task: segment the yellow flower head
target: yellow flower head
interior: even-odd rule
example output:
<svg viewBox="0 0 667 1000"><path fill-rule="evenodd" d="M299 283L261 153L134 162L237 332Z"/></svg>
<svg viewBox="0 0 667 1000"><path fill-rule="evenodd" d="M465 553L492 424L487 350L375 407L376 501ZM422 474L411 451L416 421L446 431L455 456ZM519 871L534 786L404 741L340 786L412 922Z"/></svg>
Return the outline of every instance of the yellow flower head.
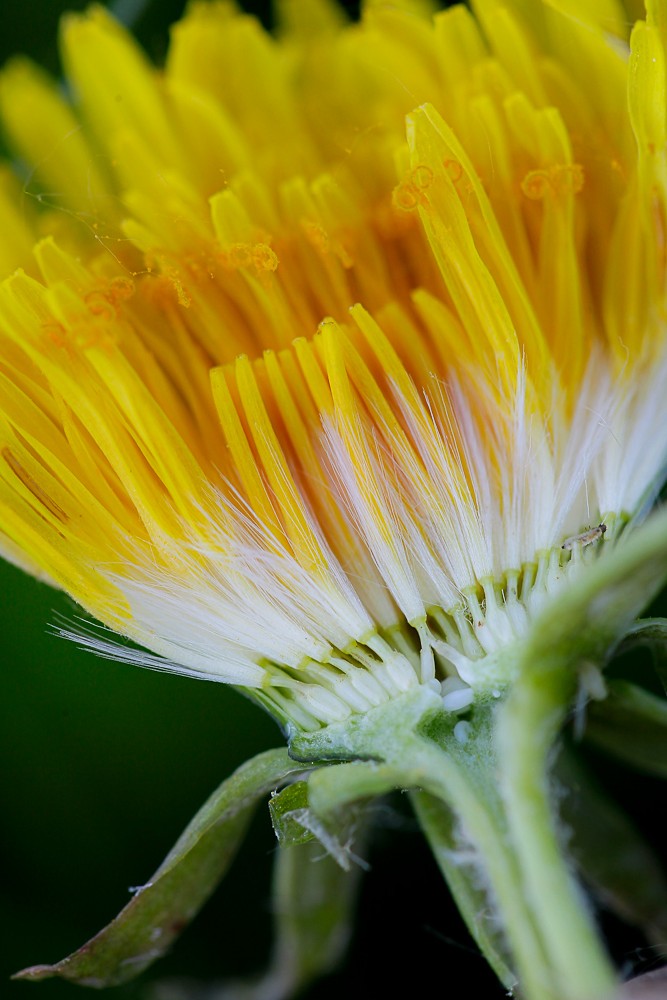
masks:
<svg viewBox="0 0 667 1000"><path fill-rule="evenodd" d="M25 60L9 63L0 82L0 110L23 180L4 170L0 197L0 515L0 543L6 557L68 592L106 626L135 640L151 652L119 651L93 636L83 640L121 658L242 685L279 717L307 730L366 710L421 684L439 692L452 711L468 706L478 690L499 692L512 674L504 656L551 594L611 545L624 523L640 514L658 483L667 457L666 242L667 2L647 0L646 20L635 22L620 0L482 0L436 13L427 2L366 0L360 23L347 23L334 0L281 0L275 38L226 0L193 3L174 30L164 70L156 71L124 30L99 6L63 21L62 45L68 95Z"/></svg>

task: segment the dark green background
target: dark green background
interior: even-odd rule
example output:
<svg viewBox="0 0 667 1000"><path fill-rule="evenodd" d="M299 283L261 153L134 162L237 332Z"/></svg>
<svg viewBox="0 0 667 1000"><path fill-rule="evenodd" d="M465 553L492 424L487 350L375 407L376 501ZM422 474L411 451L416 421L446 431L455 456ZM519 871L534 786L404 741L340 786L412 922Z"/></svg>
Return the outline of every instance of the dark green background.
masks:
<svg viewBox="0 0 667 1000"><path fill-rule="evenodd" d="M70 601L11 568L0 565L0 639L2 646L0 680L0 807L3 813L2 881L0 891L0 997L74 1000L78 988L61 982L7 984L9 973L31 963L56 961L92 935L127 902L129 886L145 882L186 823L215 786L246 758L283 740L273 722L235 692L218 685L192 681L99 660L48 633L59 614L71 619L77 611ZM503 994L471 945L436 870L398 796L379 811L379 830L369 851L373 869L364 884L356 936L349 960L339 973L311 989L311 998L397 994L406 972L412 975L412 993L419 995L433 975L445 994L453 976L489 998ZM261 808L246 846L227 880L171 953L136 984L114 990L119 1000L147 997L147 984L163 976L226 976L259 971L268 953L270 918L269 881L274 842L265 810ZM59 11L85 5L26 0L2 6L1 57L22 50L57 72L55 37ZM624 796L648 832L659 786L593 758L602 776ZM166 47L167 25L179 15L182 4L172 0L151 5L135 26L151 55L159 59ZM650 961L650 953L636 952L642 941L624 927L609 923L620 962ZM264 16L267 4L245 4Z"/></svg>

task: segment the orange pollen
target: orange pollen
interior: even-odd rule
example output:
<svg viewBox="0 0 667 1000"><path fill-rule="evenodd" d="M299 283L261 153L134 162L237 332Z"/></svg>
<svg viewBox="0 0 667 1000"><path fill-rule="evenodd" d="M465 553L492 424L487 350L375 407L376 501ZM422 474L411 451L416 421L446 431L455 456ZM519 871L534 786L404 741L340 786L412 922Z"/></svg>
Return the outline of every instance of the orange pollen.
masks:
<svg viewBox="0 0 667 1000"><path fill-rule="evenodd" d="M67 342L67 334L64 325L54 320L43 324L41 329L46 336L56 347L61 348L66 346Z"/></svg>
<svg viewBox="0 0 667 1000"><path fill-rule="evenodd" d="M420 191L428 189L433 182L434 177L433 170L428 166L423 164L419 164L412 169L409 175L410 182Z"/></svg>
<svg viewBox="0 0 667 1000"><path fill-rule="evenodd" d="M275 271L278 267L279 263L279 259L277 255L270 246L264 243L257 243L252 249L252 263L258 271Z"/></svg>
<svg viewBox="0 0 667 1000"><path fill-rule="evenodd" d="M540 200L545 197L551 188L551 181L547 171L541 170L534 170L528 172L521 182L521 189L524 195L531 200Z"/></svg>
<svg viewBox="0 0 667 1000"><path fill-rule="evenodd" d="M127 277L119 276L112 279L109 285L108 294L109 300L115 303L119 303L128 300L134 293L136 288L134 280Z"/></svg>
<svg viewBox="0 0 667 1000"><path fill-rule="evenodd" d="M417 208L421 199L419 190L412 182L403 182L394 188L392 195L392 204L400 210L408 212L413 211Z"/></svg>
<svg viewBox="0 0 667 1000"><path fill-rule="evenodd" d="M461 164L458 160L450 158L443 159L443 166L453 183L457 183L461 178L463 174L463 168Z"/></svg>
<svg viewBox="0 0 667 1000"><path fill-rule="evenodd" d="M577 194L583 189L585 177L583 167L579 164L558 164L546 169L530 170L521 181L521 189L525 196L532 200L541 200L550 194L555 195Z"/></svg>
<svg viewBox="0 0 667 1000"><path fill-rule="evenodd" d="M110 331L108 327L91 325L84 322L72 326L70 333L69 343L74 347L79 350L85 351L93 348L105 351L111 350L117 344L117 339L113 332Z"/></svg>
<svg viewBox="0 0 667 1000"><path fill-rule="evenodd" d="M575 163L552 168L553 174L554 184L557 190L562 193L575 194L579 193L583 189L585 177L583 167L579 164Z"/></svg>
<svg viewBox="0 0 667 1000"><path fill-rule="evenodd" d="M185 308L189 308L192 301L191 297L188 293L183 285L181 280L175 272L167 272L165 275L173 290L175 292L178 304Z"/></svg>
<svg viewBox="0 0 667 1000"><path fill-rule="evenodd" d="M328 253L330 250L330 239L328 234L324 228L318 224L304 219L301 224L302 228L307 239L310 244L322 253Z"/></svg>
<svg viewBox="0 0 667 1000"><path fill-rule="evenodd" d="M230 246L227 255L227 261L229 266L234 269L239 269L249 267L252 263L252 248L250 244L244 243L235 243Z"/></svg>
<svg viewBox="0 0 667 1000"><path fill-rule="evenodd" d="M95 290L88 293L84 296L84 301L91 314L97 318L112 321L116 315L116 310L114 304L110 299L107 293L101 290Z"/></svg>

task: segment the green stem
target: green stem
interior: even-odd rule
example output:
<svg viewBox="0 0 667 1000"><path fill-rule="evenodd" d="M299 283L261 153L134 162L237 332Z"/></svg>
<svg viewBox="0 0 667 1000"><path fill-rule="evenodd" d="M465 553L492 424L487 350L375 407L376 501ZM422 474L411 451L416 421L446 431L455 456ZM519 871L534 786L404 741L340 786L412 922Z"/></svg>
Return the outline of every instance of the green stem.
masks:
<svg viewBox="0 0 667 1000"><path fill-rule="evenodd" d="M478 878L470 877L478 873L468 864L462 863L460 822L454 812L440 799L423 791L414 790L410 792L411 802L420 826L430 845L437 863L472 937L504 986L510 993L517 985L517 975L512 969L514 958L510 952L506 938L499 926L496 908L489 906L488 886Z"/></svg>
<svg viewBox="0 0 667 1000"><path fill-rule="evenodd" d="M490 895L513 956L522 993L531 1000L565 1000L557 988L556 977L551 970L546 951L535 923L531 907L520 889L521 869L508 838L507 826L494 784L495 774L486 773L479 760L489 762L489 741L483 725L472 729L467 743L463 748L450 733L443 732L437 742L417 739L401 748L413 766L421 772L421 787L427 792L444 802L458 816L463 836L478 857L477 871L470 874L473 879L481 876L489 885ZM483 950L487 953L483 934L479 933L479 916L472 915L473 932ZM433 848L437 847L432 830L427 829ZM492 965L496 964L495 955L486 954Z"/></svg>
<svg viewBox="0 0 667 1000"><path fill-rule="evenodd" d="M564 978L553 964L533 911L532 900L526 897L522 885L523 863L512 840L496 773L494 714L492 706L477 708L463 740L455 718L441 711L439 699L422 690L417 696L408 696L357 721L355 726L329 727L328 732L294 741L291 750L307 759L356 758L355 763L341 767L325 768L310 775L309 800L314 811L325 818L346 802L394 787L422 790L450 808L459 824L461 836L452 843L452 827L436 821L426 824L426 832L445 875L449 878L472 932L486 956L508 987L515 985L504 958L505 948L492 939L483 920L490 902L506 937L523 995L530 1000L565 1000L585 994L563 993L559 985ZM466 864L451 878L456 861L454 845L474 858L473 870ZM481 912L474 912L481 884L488 895Z"/></svg>
<svg viewBox="0 0 667 1000"><path fill-rule="evenodd" d="M549 786L549 756L563 721L572 681L560 672L544 670L522 676L514 686L505 704L499 708L496 729L500 786L511 836L521 868L523 889L542 936L550 963L557 973L560 998L564 1000L595 1000L612 996L617 982L582 893L565 860L555 824Z"/></svg>

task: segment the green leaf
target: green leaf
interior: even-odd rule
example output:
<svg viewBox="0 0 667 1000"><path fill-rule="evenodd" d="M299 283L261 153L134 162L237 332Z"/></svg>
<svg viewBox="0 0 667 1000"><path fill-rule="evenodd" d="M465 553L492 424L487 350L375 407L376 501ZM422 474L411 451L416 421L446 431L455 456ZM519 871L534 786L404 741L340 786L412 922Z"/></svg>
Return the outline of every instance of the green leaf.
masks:
<svg viewBox="0 0 667 1000"><path fill-rule="evenodd" d="M621 918L640 927L649 941L664 952L667 935L667 881L660 864L649 846L624 812L605 794L571 747L566 747L558 757L555 774L560 786L567 790L560 795L559 812L567 827L570 853L598 898Z"/></svg>
<svg viewBox="0 0 667 1000"><path fill-rule="evenodd" d="M32 966L16 974L14 979L37 980L58 977L83 985L98 988L122 984L134 978L168 950L174 940L189 923L209 897L231 862L259 798L278 786L289 776L304 771L303 766L290 759L286 750L276 749L260 754L237 769L213 794L194 818L151 879L135 893L132 899L111 923L78 950L56 964Z"/></svg>
<svg viewBox="0 0 667 1000"><path fill-rule="evenodd" d="M586 739L616 757L637 768L658 776L667 778L667 700L628 682L619 680L609 683L609 696L603 701L589 705L585 735Z"/></svg>

